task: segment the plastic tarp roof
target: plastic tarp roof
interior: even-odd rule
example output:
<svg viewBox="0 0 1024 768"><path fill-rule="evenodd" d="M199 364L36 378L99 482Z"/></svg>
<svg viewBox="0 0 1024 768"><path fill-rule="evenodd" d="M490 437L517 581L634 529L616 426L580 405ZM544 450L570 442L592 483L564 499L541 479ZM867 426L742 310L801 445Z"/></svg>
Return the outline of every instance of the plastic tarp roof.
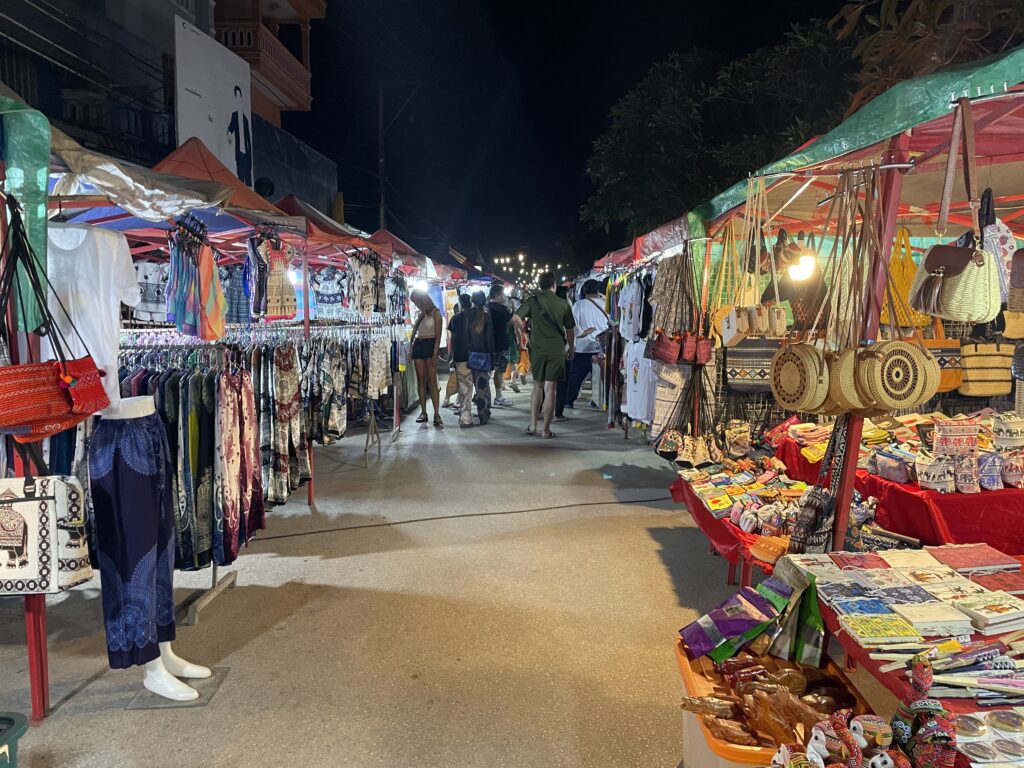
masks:
<svg viewBox="0 0 1024 768"><path fill-rule="evenodd" d="M176 217L192 209L221 205L229 199L232 193L232 187L222 182L187 178L145 168L86 149L57 128L52 128L50 171L60 174L51 194L60 197L82 195L101 195L118 207L141 219L157 222ZM74 201L67 201L68 207L74 208Z"/></svg>
<svg viewBox="0 0 1024 768"><path fill-rule="evenodd" d="M305 217L307 238L316 241L341 245L362 246L369 246L368 236L360 231L345 224L340 223L317 209L310 203L294 195L289 195L275 202L276 207L287 215Z"/></svg>
<svg viewBox="0 0 1024 768"><path fill-rule="evenodd" d="M1024 185L1024 103L1018 86L1024 79L1024 46L989 58L897 84L853 114L834 129L790 155L759 169L759 175L881 162L888 139L910 130L910 160L922 157L923 162L906 175L901 196L900 223L919 235L934 234L934 223L942 186L942 179L954 103L961 96L993 98L978 101L971 106L975 122L980 187L992 186L1000 214L1005 219L1005 204L1014 203L1015 214ZM823 176L811 180L810 188L788 205L779 223L818 223L828 208L820 203L832 191L831 177ZM745 204L747 182L742 180L692 212L705 221L716 222ZM807 179L789 176L770 178L769 209L777 212ZM964 225L966 209L962 181L956 181L952 223ZM1024 229L1024 220L1007 221L1020 234Z"/></svg>

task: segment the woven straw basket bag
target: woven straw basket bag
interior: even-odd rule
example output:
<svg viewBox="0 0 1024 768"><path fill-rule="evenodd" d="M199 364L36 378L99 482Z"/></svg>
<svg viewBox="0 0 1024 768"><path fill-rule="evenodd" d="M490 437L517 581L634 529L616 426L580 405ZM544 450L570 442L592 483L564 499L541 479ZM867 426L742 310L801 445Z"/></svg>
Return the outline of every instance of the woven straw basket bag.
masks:
<svg viewBox="0 0 1024 768"><path fill-rule="evenodd" d="M786 344L774 355L771 366L771 386L774 397L785 410L800 412L808 412L820 407L828 395L828 369L822 352L815 346L805 343Z"/></svg>

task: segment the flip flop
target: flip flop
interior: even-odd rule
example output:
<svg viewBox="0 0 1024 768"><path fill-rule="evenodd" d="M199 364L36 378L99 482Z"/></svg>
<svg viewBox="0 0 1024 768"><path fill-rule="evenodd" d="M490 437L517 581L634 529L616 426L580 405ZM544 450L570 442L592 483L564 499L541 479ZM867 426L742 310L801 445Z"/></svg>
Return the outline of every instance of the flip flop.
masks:
<svg viewBox="0 0 1024 768"><path fill-rule="evenodd" d="M543 440L544 439L552 439L557 437L557 434L554 432L549 430L547 433L542 435Z"/></svg>
<svg viewBox="0 0 1024 768"><path fill-rule="evenodd" d="M428 420L428 416L424 414L422 414L416 418L415 422L418 423L426 423Z"/></svg>
<svg viewBox="0 0 1024 768"><path fill-rule="evenodd" d="M536 433L536 428L534 427L527 427L524 432L528 435L534 436L538 433Z"/></svg>
<svg viewBox="0 0 1024 768"><path fill-rule="evenodd" d="M433 425L436 427L443 427L444 425L442 418L439 416L435 416L434 420L433 421Z"/></svg>

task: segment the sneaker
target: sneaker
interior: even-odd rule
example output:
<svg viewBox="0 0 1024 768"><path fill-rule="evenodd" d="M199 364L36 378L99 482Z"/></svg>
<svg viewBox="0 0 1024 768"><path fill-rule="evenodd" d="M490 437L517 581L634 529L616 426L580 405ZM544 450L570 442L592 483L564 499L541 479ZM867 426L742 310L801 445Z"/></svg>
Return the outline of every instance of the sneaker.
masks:
<svg viewBox="0 0 1024 768"><path fill-rule="evenodd" d="M496 405L505 407L509 407L513 406L512 401L505 397L502 396L495 398L494 403Z"/></svg>
<svg viewBox="0 0 1024 768"><path fill-rule="evenodd" d="M514 380L513 379L510 383L510 387L514 393L519 394L520 392L520 388L518 383Z"/></svg>

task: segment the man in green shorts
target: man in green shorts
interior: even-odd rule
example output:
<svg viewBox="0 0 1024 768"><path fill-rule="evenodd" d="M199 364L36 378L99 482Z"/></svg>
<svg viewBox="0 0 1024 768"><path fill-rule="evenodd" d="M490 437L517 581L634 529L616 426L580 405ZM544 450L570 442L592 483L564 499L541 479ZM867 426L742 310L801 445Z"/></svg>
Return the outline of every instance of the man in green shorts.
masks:
<svg viewBox="0 0 1024 768"><path fill-rule="evenodd" d="M575 322L571 307L568 302L555 295L555 273L545 272L539 276L539 292L526 299L515 313L514 322L521 331L529 319L530 363L535 384L531 397L530 425L526 431L530 434L536 434L538 420L543 402L543 437L550 438L555 436L550 427L555 407L557 384L567 377L567 361L572 359L574 352L574 334Z"/></svg>

